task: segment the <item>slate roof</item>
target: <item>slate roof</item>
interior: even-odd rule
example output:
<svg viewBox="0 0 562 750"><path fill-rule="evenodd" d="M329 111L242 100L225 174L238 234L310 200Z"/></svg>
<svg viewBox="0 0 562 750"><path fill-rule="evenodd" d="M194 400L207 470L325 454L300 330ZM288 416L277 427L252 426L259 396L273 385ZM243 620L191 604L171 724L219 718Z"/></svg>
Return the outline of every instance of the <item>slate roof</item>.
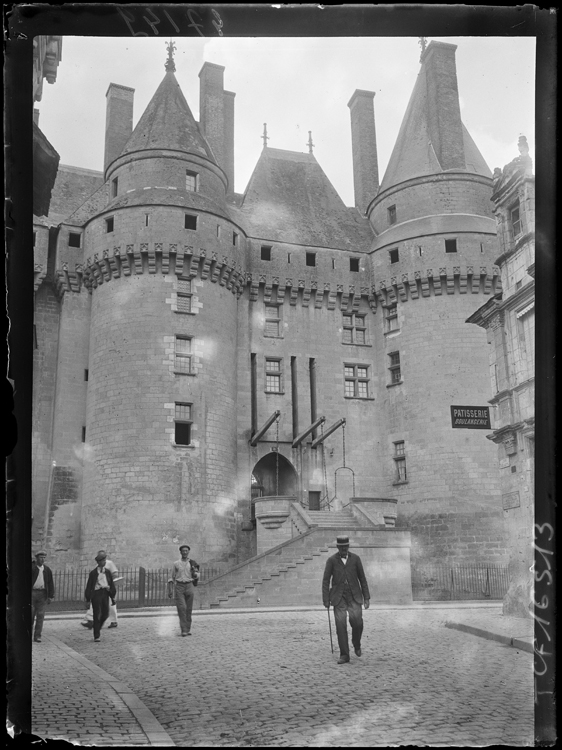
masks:
<svg viewBox="0 0 562 750"><path fill-rule="evenodd" d="M398 136L380 187L379 193L403 181L411 178L443 172L431 141L427 114L429 105L425 71L423 66L419 74L407 107ZM465 126L461 123L462 129L466 171L488 177L492 176L491 172Z"/></svg>
<svg viewBox="0 0 562 750"><path fill-rule="evenodd" d="M103 172L80 168L60 164L52 192L48 217L44 223L53 226L57 225L66 220L104 184Z"/></svg>
<svg viewBox="0 0 562 750"><path fill-rule="evenodd" d="M132 133L121 154L125 154L145 149L171 149L194 153L208 158L217 163L209 146L201 133L173 72L167 72Z"/></svg>
<svg viewBox="0 0 562 750"><path fill-rule="evenodd" d="M276 241L320 247L348 249L357 252L368 249L373 236L367 220L361 217L356 209L346 207L313 155L265 147L263 150L248 184L240 212L247 233L251 236Z"/></svg>

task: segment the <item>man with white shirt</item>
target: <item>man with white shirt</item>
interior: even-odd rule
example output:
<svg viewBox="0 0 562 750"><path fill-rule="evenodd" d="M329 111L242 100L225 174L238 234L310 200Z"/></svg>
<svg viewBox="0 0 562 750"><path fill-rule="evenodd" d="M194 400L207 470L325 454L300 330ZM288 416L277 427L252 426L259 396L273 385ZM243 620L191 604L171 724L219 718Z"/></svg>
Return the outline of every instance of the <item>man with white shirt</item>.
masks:
<svg viewBox="0 0 562 750"><path fill-rule="evenodd" d="M114 562L108 559L105 550L99 550L97 555L101 558L105 558L105 566L111 573L115 584L118 576L118 569ZM109 610L109 629L118 627L117 614L115 599L110 599ZM84 619L81 623L82 626L92 630L93 626L93 608L91 603Z"/></svg>
<svg viewBox="0 0 562 750"><path fill-rule="evenodd" d="M197 586L199 575L199 565L193 560L189 558L190 547L184 543L179 548L182 557L173 564L172 573L172 577L168 582L168 595L171 599L175 594L175 601L180 622L181 636L191 636L192 611L194 596L194 586Z"/></svg>
<svg viewBox="0 0 562 750"><path fill-rule="evenodd" d="M348 536L338 536L336 542L338 552L327 559L322 584L323 605L328 609L331 603L333 605L340 656L338 664L349 663L350 657L347 626L347 613L349 613L349 620L352 632L352 642L356 656L361 657L361 638L363 630L363 622L361 604L368 610L370 602L370 595L360 556L349 552L350 541Z"/></svg>
<svg viewBox="0 0 562 750"><path fill-rule="evenodd" d="M106 557L102 550L103 555L99 553L96 557L97 567L90 572L85 592L85 600L92 603L93 613L94 642L100 642L100 631L109 614L109 600L115 598L116 592L112 574L106 566Z"/></svg>
<svg viewBox="0 0 562 750"><path fill-rule="evenodd" d="M40 644L46 607L51 602L54 597L54 585L52 571L44 563L47 554L43 549L37 552L35 561L32 562L32 621L31 625L34 630L33 641Z"/></svg>

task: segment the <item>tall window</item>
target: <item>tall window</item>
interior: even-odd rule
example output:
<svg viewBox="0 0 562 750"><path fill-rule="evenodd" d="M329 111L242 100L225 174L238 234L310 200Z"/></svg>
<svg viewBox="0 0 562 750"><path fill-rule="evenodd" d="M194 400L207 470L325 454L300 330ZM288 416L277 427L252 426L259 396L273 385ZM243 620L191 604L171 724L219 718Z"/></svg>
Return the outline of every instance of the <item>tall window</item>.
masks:
<svg viewBox="0 0 562 750"><path fill-rule="evenodd" d="M396 472L395 482L398 483L407 482L406 454L405 453L405 445L404 441L396 441L394 444L394 460Z"/></svg>
<svg viewBox="0 0 562 750"><path fill-rule="evenodd" d="M177 284L177 311L181 313L192 313L192 283L191 279L178 279Z"/></svg>
<svg viewBox="0 0 562 750"><path fill-rule="evenodd" d="M398 248L394 248L389 250L389 259L391 264L393 264L399 262L399 250Z"/></svg>
<svg viewBox="0 0 562 750"><path fill-rule="evenodd" d="M316 253L311 252L307 252L305 261L306 265L307 266L311 267L315 267L316 265Z"/></svg>
<svg viewBox="0 0 562 750"><path fill-rule="evenodd" d="M198 173L186 170L186 190L192 192L198 192Z"/></svg>
<svg viewBox="0 0 562 750"><path fill-rule="evenodd" d="M116 197L118 194L118 179L117 177L112 180L111 185L111 189L112 197Z"/></svg>
<svg viewBox="0 0 562 750"><path fill-rule="evenodd" d="M385 322L385 332L390 332L398 329L399 328L397 307L397 303L394 303L385 308L385 314L384 312Z"/></svg>
<svg viewBox="0 0 562 750"><path fill-rule="evenodd" d="M343 343L348 344L366 344L366 318L364 315L352 314L343 314Z"/></svg>
<svg viewBox="0 0 562 750"><path fill-rule="evenodd" d="M360 268L359 258L350 258L350 271L353 272L359 272Z"/></svg>
<svg viewBox="0 0 562 750"><path fill-rule="evenodd" d="M534 364L535 352L535 317L534 308L532 305L517 313L517 325L519 341L519 348L521 355L521 377L526 378L533 377L535 368Z"/></svg>
<svg viewBox="0 0 562 750"><path fill-rule="evenodd" d="M387 210L388 214L388 221L391 225L395 223L397 218L396 211L396 205L391 205L393 206L389 206Z"/></svg>
<svg viewBox="0 0 562 750"><path fill-rule="evenodd" d="M281 335L281 307L278 305L265 305L265 336L280 337Z"/></svg>
<svg viewBox="0 0 562 750"><path fill-rule="evenodd" d="M191 374L192 370L192 342L191 337L181 336L175 336L175 355L174 368L176 372Z"/></svg>
<svg viewBox="0 0 562 750"><path fill-rule="evenodd" d="M187 403L175 402L175 441L176 445L191 445L192 414L192 404Z"/></svg>
<svg viewBox="0 0 562 750"><path fill-rule="evenodd" d="M399 352L393 352L388 355L389 359L389 365L390 377L391 383L397 383L401 382L401 373L400 356Z"/></svg>
<svg viewBox="0 0 562 750"><path fill-rule="evenodd" d="M362 365L344 364L344 396L351 398L369 398L369 387L368 366Z"/></svg>
<svg viewBox="0 0 562 750"><path fill-rule="evenodd" d="M107 234L114 231L114 217L110 217L110 218L105 219L106 230Z"/></svg>
<svg viewBox="0 0 562 750"><path fill-rule="evenodd" d="M520 206L519 201L509 210L509 217L514 237L517 237L522 231L522 225L520 213Z"/></svg>
<svg viewBox="0 0 562 750"><path fill-rule="evenodd" d="M265 374L266 380L265 391L269 393L282 393L282 369L281 371L282 360L278 358L266 358L265 363Z"/></svg>
<svg viewBox="0 0 562 750"><path fill-rule="evenodd" d="M237 232L233 232L232 237L232 242L233 246L237 247L238 245L239 240L239 236Z"/></svg>

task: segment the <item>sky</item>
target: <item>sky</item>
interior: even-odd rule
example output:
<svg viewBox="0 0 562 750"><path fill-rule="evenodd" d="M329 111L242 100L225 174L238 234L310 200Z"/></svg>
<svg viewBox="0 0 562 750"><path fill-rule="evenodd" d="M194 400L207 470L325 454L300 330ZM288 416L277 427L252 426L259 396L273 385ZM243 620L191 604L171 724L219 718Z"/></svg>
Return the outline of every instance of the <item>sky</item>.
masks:
<svg viewBox="0 0 562 750"><path fill-rule="evenodd" d="M175 37L176 76L195 118L199 119L199 72L206 61L225 66L224 87L235 94L235 192L243 193L263 147L263 125L267 122L268 146L307 153L308 131L312 132L315 157L347 206L354 206L349 101L355 89L373 90L380 178L381 182L420 68L420 47L417 37L263 38ZM60 155L62 164L97 170L103 170L106 91L111 82L135 88L133 126L138 121L165 74L166 38L64 36L56 83L50 85L44 79L42 100L34 105L40 112L39 127ZM464 37L432 37L428 38L457 45L456 58L461 117L491 170L502 167L518 155L518 135L525 134L534 158L535 39L531 37Z"/></svg>

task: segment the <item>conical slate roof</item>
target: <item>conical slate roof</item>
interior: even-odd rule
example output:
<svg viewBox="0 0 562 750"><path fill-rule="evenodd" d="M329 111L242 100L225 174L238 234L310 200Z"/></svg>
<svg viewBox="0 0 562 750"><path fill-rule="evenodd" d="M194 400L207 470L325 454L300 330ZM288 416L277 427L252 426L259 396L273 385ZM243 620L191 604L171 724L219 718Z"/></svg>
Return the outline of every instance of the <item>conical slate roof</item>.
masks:
<svg viewBox="0 0 562 750"><path fill-rule="evenodd" d="M146 149L171 149L198 154L216 162L211 150L201 133L173 72L167 72L132 133L122 152L124 154Z"/></svg>
<svg viewBox="0 0 562 750"><path fill-rule="evenodd" d="M454 169L491 177L491 172L470 135L461 121L456 88L456 74L453 57L446 62L434 60L442 48L450 48L454 46L432 42L428 50L435 53L424 60L406 110L398 136L380 187L379 193L407 179L443 172ZM456 166L449 166L439 160L439 141L444 142L451 137L451 133L458 133L457 156ZM439 77L439 86L434 84Z"/></svg>
<svg viewBox="0 0 562 750"><path fill-rule="evenodd" d="M315 246L347 249L359 251L368 249L372 236L367 220L361 218L355 209L346 207L313 155L265 147L264 148L248 184L241 210L244 217L244 224L249 235L275 241Z"/></svg>

